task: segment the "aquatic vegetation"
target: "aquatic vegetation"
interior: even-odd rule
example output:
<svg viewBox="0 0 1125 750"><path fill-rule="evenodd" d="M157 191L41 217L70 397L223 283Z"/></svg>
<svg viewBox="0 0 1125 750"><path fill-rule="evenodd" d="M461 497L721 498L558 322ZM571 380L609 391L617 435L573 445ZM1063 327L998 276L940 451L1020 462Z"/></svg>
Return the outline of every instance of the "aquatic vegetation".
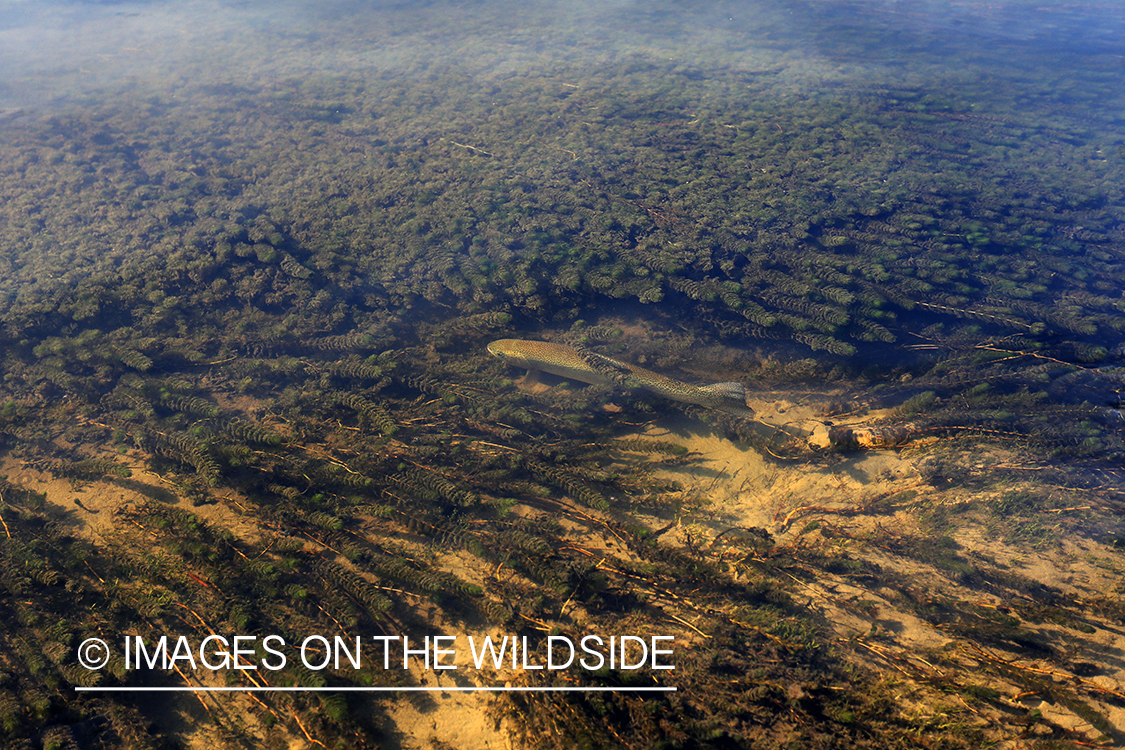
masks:
<svg viewBox="0 0 1125 750"><path fill-rule="evenodd" d="M1052 682L1025 664L1033 655L1069 677L1081 671L1063 636L1121 618L1115 599L1086 603L967 549L955 533L974 523L1015 547L1048 550L1067 530L1093 537L1113 533L1125 436L1121 388L1122 158L1089 159L1090 136L1038 125L977 89L909 86L788 91L772 73L687 69L638 55L594 71L562 61L488 85L455 66L281 82L239 92L203 87L195 98L144 97L8 124L0 154L0 439L7 458L31 474L0 486L0 715L8 735L35 743L65 716L58 692L74 685L134 683L121 664L90 674L69 659L83 635L227 629L285 635L503 626L522 633L671 629L685 643L672 697L508 695L494 705L530 746L655 746L657 742L769 746L978 747L1040 723L1060 742L1119 738L1105 708L1120 698L1087 682ZM792 508L770 528L716 532L709 544L671 541L670 528L705 515L662 470L701 461L673 436L638 438L635 429L675 412L766 457L781 472L850 466L854 451L895 450L916 459L919 486L843 504ZM799 428L623 393L616 377L593 388L516 389L484 346L502 336L563 342L594 364L608 358L707 382L737 379L767 389L820 388L829 444L816 448ZM265 695L254 720L350 747L378 734L386 703L360 712L341 699ZM128 503L62 510L31 489L39 477L134 494ZM416 684L410 673L288 668L277 684L328 685ZM952 648L916 654L884 637L894 609L948 634ZM106 716L118 737L140 736L146 717L124 703L77 698L65 718ZM1085 729L1020 714L1013 694L1038 693L1088 723ZM79 511L104 519L111 543L92 545L75 526ZM209 703L209 720L236 736L244 719ZM589 684L629 684L625 672L584 675ZM979 591L1012 600L1007 612L977 602ZM852 599L820 585L823 578L855 588ZM918 525L875 526L901 512ZM863 622L864 629L841 637L836 622ZM932 500L937 491L959 499L955 511Z"/></svg>

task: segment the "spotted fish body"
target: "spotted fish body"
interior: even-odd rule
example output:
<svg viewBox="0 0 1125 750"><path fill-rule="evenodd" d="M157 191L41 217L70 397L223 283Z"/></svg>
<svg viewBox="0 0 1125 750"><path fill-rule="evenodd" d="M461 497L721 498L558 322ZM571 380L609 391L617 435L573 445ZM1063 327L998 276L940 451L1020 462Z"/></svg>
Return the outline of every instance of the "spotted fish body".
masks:
<svg viewBox="0 0 1125 750"><path fill-rule="evenodd" d="M569 379L597 385L616 385L627 389L643 391L676 401L714 408L748 417L753 411L746 405L744 388L740 383L731 382L699 387L666 377L652 371L591 352L564 345L530 340L502 339L488 344L489 353L502 359L510 365L546 372Z"/></svg>

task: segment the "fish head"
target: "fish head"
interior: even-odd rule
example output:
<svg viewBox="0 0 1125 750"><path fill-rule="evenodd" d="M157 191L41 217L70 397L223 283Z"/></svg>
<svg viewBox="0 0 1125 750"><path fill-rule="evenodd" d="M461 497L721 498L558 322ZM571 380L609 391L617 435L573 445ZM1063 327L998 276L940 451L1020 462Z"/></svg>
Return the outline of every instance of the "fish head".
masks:
<svg viewBox="0 0 1125 750"><path fill-rule="evenodd" d="M505 356L505 345L508 340L499 340L491 342L487 346L487 350L491 355L502 358Z"/></svg>
<svg viewBox="0 0 1125 750"><path fill-rule="evenodd" d="M494 341L487 345L487 351L492 355L514 365L522 365L526 362L526 358L522 355L519 345L523 342L513 339L503 339Z"/></svg>

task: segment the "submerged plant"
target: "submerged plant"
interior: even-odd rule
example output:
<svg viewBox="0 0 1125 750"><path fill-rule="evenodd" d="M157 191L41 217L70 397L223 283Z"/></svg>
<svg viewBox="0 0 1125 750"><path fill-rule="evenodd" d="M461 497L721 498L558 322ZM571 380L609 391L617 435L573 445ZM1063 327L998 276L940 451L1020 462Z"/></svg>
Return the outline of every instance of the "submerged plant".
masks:
<svg viewBox="0 0 1125 750"><path fill-rule="evenodd" d="M1080 602L968 552L952 534L970 518L1012 545L1046 550L1063 535L1044 518L1118 509L1125 419L1121 417L1121 158L1074 160L1088 145L1032 123L966 86L938 93L920 84L791 92L772 74L681 67L634 55L597 71L551 62L549 75L514 75L495 86L441 62L401 76L376 72L270 83L260 90L201 89L196 98L96 105L6 127L0 212L0 442L12 462L103 492L101 510L76 498L69 517L33 490L36 474L0 484L3 673L0 677L0 726L19 741L66 744L61 719L106 717L118 737L140 736L144 717L130 704L80 699L71 715L52 696L75 685L138 683L116 662L99 678L69 660L77 637L233 630L287 636L502 626L520 634L630 628L639 633L674 632L684 643L674 696L515 694L496 703L526 743L544 746L783 745L975 747L1021 735L1009 693L1041 694L1092 728L1049 724L1053 742L1119 738L1093 684L1049 682L1023 662L1030 654L1079 676L1061 635L1035 636L1026 621L1078 631L1121 615L1114 601ZM675 410L680 431L712 431L762 455L781 476L852 468L848 451L890 449L917 457L919 488L979 491L963 514L898 489L855 503L791 508L773 524L673 542L670 531L722 513L661 472L676 466L711 471L675 437L637 437L636 431ZM798 426L649 400L611 388L516 388L483 347L499 336L544 338L696 380L740 379L762 390L819 390L831 450L818 450ZM266 695L253 719L314 743L363 746L386 717L340 700ZM911 655L884 638L879 612L896 607L956 639L956 652ZM408 685L413 676L372 669L317 672L292 667L276 683L315 686ZM79 512L102 515L109 542L93 545L72 525ZM923 534L856 526L914 511ZM208 718L233 736L245 730L245 717L211 706ZM1016 600L1011 615L977 603L972 586ZM635 676L612 670L582 676L582 685L630 685ZM912 580L902 560L927 567L947 589ZM834 579L860 590L852 601L818 583ZM836 616L870 629L843 637L833 630ZM1014 491L1034 473L1052 493ZM523 674L521 686L549 686L552 676ZM880 409L881 418L858 422L845 415ZM200 128L222 129L224 139L199 139ZM247 687L252 677L233 671L223 679Z"/></svg>

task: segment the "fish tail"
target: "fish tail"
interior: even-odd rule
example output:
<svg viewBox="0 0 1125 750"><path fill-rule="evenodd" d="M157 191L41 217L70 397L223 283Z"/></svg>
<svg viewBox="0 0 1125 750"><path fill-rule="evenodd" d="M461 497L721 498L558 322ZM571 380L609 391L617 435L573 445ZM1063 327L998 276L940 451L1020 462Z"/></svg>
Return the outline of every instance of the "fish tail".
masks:
<svg viewBox="0 0 1125 750"><path fill-rule="evenodd" d="M739 382L725 382L708 385L700 388L716 400L717 404L724 407L732 407L744 410L748 410L745 387Z"/></svg>

